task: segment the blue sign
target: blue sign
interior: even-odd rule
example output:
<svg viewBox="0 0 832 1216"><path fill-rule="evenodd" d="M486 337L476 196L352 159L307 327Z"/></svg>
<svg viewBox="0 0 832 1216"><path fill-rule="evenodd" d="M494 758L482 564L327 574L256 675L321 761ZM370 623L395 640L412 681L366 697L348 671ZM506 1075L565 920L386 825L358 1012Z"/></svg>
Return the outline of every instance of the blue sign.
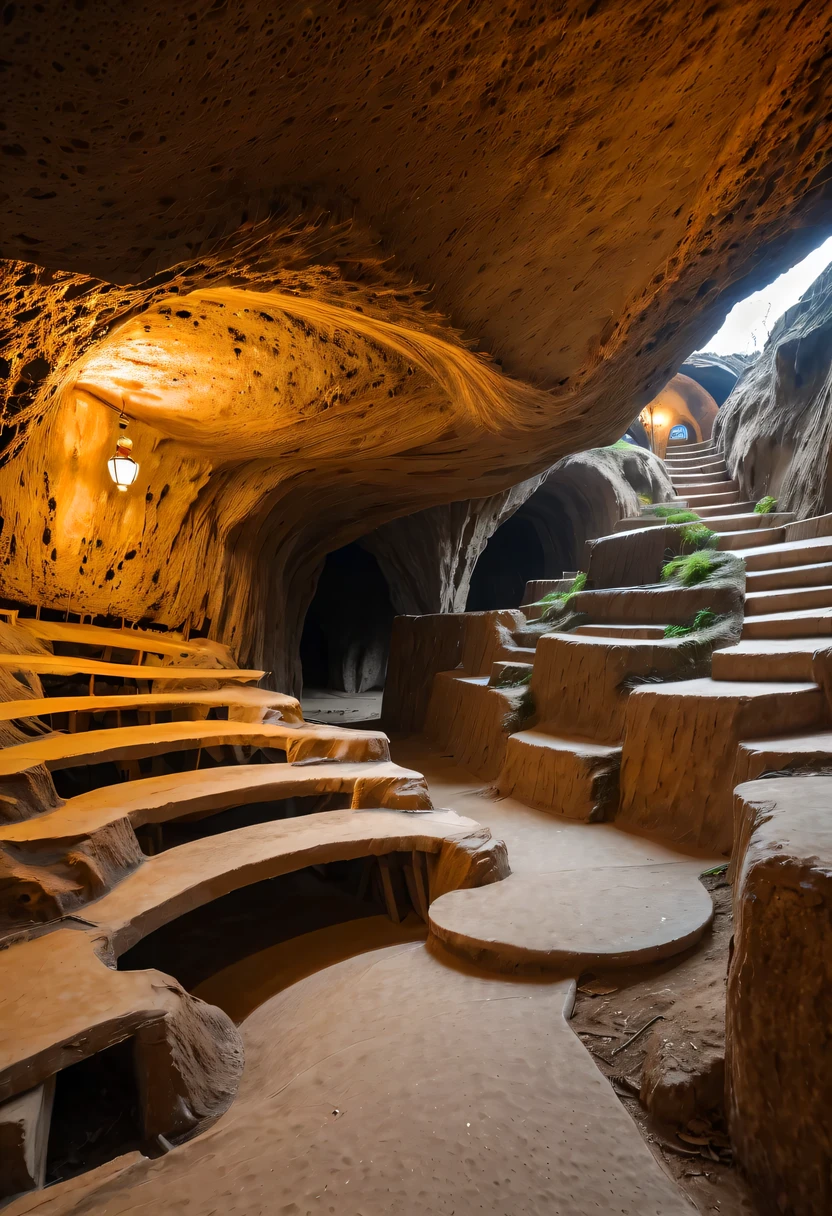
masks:
<svg viewBox="0 0 832 1216"><path fill-rule="evenodd" d="M673 427L670 432L669 437L670 440L686 440L688 437L688 430L686 425L682 424L678 424Z"/></svg>

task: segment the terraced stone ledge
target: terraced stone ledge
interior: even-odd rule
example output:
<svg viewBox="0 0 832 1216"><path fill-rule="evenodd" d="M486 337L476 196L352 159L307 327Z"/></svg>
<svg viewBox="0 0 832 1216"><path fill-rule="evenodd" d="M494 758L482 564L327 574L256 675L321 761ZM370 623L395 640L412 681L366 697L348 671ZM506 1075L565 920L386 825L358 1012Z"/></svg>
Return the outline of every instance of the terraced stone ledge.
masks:
<svg viewBox="0 0 832 1216"><path fill-rule="evenodd" d="M0 827L0 928L8 931L24 924L49 921L72 912L105 893L145 862L134 829L187 816L206 816L249 804L315 795L348 794L355 809L370 806L416 810L432 808L424 777L392 763L312 763L235 766L148 778L86 792L35 818Z"/></svg>
<svg viewBox="0 0 832 1216"><path fill-rule="evenodd" d="M116 972L115 959L151 931L235 889L312 865L399 853L410 853L414 904L425 920L431 900L453 890L497 882L510 874L504 845L481 826L450 811L359 810L325 813L241 829L178 847L146 861L107 896L86 907L83 921L10 946L4 953L4 982L0 1008L0 1126L19 1110L10 1104L21 1094L35 1091L62 1069L125 1039L133 1039L145 1136L183 1138L226 1109L235 1095L243 1064L242 1041L226 1014L186 993L176 981L158 971ZM25 1134L16 1158L6 1153L0 1165L0 1200L18 1189Z"/></svg>
<svg viewBox="0 0 832 1216"><path fill-rule="evenodd" d="M746 782L735 789L734 948L728 977L726 1023L727 1111L735 1153L766 1209L796 1216L822 1216L832 1210L832 1122L832 1037L829 1015L832 1000L832 780L831 776L799 776Z"/></svg>

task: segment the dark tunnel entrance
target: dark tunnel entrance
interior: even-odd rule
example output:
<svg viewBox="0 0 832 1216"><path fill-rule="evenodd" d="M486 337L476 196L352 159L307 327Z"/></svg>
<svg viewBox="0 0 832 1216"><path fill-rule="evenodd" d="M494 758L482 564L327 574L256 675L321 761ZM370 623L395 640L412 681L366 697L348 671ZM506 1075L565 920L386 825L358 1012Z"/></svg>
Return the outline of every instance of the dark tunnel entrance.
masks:
<svg viewBox="0 0 832 1216"><path fill-rule="evenodd" d="M362 694L383 689L386 672L391 629L394 613L387 583L375 558L357 543L352 543L328 555L305 620L300 649L305 703L308 697L325 690L333 694Z"/></svg>
<svg viewBox="0 0 832 1216"><path fill-rule="evenodd" d="M522 600L526 582L545 577L545 554L538 532L532 520L522 513L522 510L509 518L490 538L473 571L466 608L468 612L518 607Z"/></svg>

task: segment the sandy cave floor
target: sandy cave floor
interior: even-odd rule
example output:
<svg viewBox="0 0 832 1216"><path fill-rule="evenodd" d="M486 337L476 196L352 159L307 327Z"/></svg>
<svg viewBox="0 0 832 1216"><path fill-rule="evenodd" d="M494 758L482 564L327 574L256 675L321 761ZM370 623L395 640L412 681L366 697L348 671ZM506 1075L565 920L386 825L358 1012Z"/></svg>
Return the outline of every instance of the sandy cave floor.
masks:
<svg viewBox="0 0 832 1216"><path fill-rule="evenodd" d="M413 915L400 927L376 916L323 928L249 954L198 985L197 994L224 1007L242 1026L248 1057L240 1093L228 1113L204 1134L156 1161L131 1155L8 1208L11 1216L36 1209L39 1216L111 1216L148 1210L189 1212L201 1216L223 1213L355 1216L409 1213L577 1216L599 1213L668 1216L696 1211L734 1216L754 1211L733 1169L661 1149L675 1129L649 1125L632 1093L606 1077L637 1078L644 1049L640 1040L607 1065L610 1048L679 996L723 971L728 937L719 916L703 943L675 961L594 976L595 984L616 990L597 997L579 991L571 1023L574 987L569 977L521 978L487 974L424 942L425 928ZM698 873L715 859L687 855L605 825L573 824L483 791L483 783L417 739L395 745L395 760L426 772L435 804L475 818L506 839L514 875L586 870L588 877L605 867L673 865Z"/></svg>
<svg viewBox="0 0 832 1216"><path fill-rule="evenodd" d="M383 693L382 689L372 689L362 693L349 693L331 689L304 688L300 699L305 720L335 725L348 725L352 727L359 724L375 722L380 718Z"/></svg>
<svg viewBox="0 0 832 1216"><path fill-rule="evenodd" d="M702 1213L741 1216L757 1211L744 1180L732 1166L710 1159L713 1149L697 1149L679 1139L677 1132L687 1130L682 1122L650 1118L636 1095L651 1037L650 1030L613 1058L609 1053L659 1013L663 1017L651 1034L676 1039L676 1055L681 1067L695 1068L705 1039L721 1036L724 1013L724 986L732 927L730 890L723 874L703 880L714 901L714 922L698 945L666 961L627 968L596 968L580 977L571 1025L586 1047L628 1111L658 1159ZM421 770L428 779L435 806L446 805L481 822L506 841L513 875L581 870L593 881L602 867L677 867L697 875L720 864L724 859L695 851L686 851L618 829L614 824L577 824L498 795L493 787L462 768L421 737L394 741L391 752L398 763Z"/></svg>

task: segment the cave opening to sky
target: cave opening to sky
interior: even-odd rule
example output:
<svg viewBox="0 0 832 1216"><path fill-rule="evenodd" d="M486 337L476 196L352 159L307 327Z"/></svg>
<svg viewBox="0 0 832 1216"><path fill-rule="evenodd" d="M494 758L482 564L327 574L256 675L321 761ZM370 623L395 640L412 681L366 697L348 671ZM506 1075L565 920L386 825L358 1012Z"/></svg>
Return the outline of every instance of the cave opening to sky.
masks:
<svg viewBox="0 0 832 1216"><path fill-rule="evenodd" d="M741 354L754 356L762 350L774 326L785 311L794 305L823 271L832 263L832 235L803 259L763 288L740 301L732 308L721 327L703 347L701 351L719 355Z"/></svg>

